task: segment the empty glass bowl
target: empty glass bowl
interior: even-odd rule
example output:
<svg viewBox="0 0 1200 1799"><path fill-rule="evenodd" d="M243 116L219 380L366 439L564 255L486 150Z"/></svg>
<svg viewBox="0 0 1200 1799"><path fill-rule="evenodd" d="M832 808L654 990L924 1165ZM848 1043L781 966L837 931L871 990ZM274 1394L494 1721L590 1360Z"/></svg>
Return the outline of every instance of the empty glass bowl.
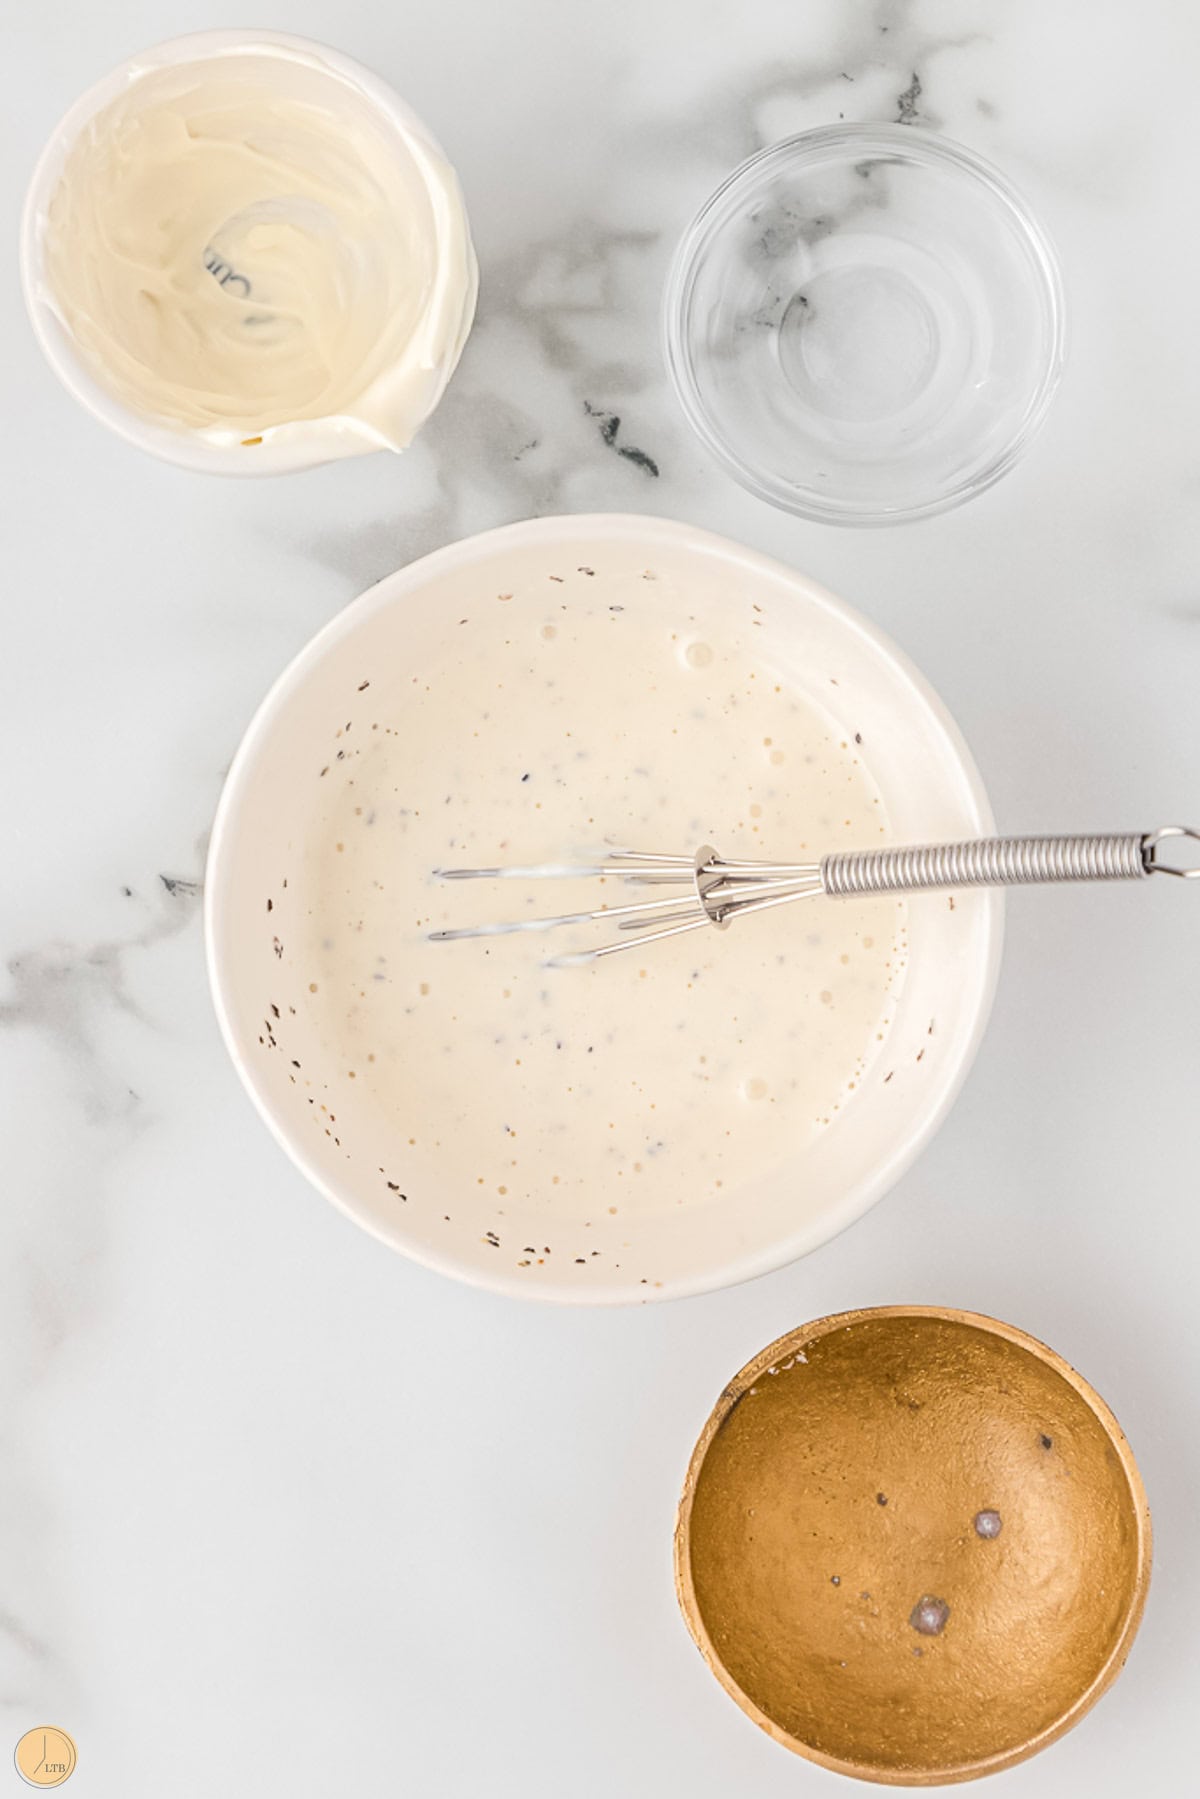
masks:
<svg viewBox="0 0 1200 1799"><path fill-rule="evenodd" d="M683 237L670 272L665 301L666 356L672 380L692 427L735 477L758 496L802 516L831 523L882 524L931 515L981 492L1011 467L1044 418L1063 366L1063 301L1056 255L1038 223L1001 174L964 147L908 125L822 127L782 141L747 160L709 199Z"/></svg>

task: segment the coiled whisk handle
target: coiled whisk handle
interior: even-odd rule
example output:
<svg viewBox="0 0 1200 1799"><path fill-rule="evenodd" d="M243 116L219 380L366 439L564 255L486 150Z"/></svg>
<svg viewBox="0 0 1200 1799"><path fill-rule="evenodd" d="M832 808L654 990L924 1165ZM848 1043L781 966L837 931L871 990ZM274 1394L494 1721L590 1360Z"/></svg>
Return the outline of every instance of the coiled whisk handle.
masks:
<svg viewBox="0 0 1200 1799"><path fill-rule="evenodd" d="M824 892L838 896L1084 881L1139 880L1155 872L1200 879L1200 867L1173 866L1159 859L1159 847L1165 839L1182 837L1200 842L1200 832L1181 826L1168 826L1151 833L987 838L951 843L830 854L819 865Z"/></svg>

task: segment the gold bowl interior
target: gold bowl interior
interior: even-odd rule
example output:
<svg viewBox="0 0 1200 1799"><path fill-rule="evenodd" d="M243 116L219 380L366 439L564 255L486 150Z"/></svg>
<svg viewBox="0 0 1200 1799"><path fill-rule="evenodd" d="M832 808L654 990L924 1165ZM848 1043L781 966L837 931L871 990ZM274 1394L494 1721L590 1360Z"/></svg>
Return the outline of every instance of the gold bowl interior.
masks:
<svg viewBox="0 0 1200 1799"><path fill-rule="evenodd" d="M1117 1676L1138 1627L1150 1574L1150 1525L1144 1490L1130 1449L1108 1407L1062 1359L1019 1330L976 1315L923 1308L890 1308L838 1315L805 1326L762 1351L724 1390L692 1457L676 1531L676 1587L690 1631L718 1679L752 1718L784 1745L825 1766L866 1779L913 1786L965 1779L1018 1762L1068 1729Z"/></svg>

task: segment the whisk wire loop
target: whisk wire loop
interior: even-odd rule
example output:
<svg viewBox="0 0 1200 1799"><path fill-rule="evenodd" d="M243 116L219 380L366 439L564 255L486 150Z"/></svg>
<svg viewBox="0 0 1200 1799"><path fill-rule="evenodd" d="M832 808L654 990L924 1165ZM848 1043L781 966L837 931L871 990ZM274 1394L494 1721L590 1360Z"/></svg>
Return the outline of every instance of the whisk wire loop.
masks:
<svg viewBox="0 0 1200 1799"><path fill-rule="evenodd" d="M429 935L439 941L542 930L597 921L613 924L620 935L614 940L553 957L547 966L574 966L707 927L725 928L737 917L816 897L855 897L963 888L1142 879L1156 872L1200 880L1200 866L1168 862L1161 856L1161 844L1175 838L1200 842L1200 832L1184 826L1166 826L1150 833L1004 837L832 853L815 862L781 863L723 858L710 844L702 844L691 856L611 849L585 865L558 863L433 871L444 880L615 877L628 886L667 885L685 890L665 897L502 923L437 930Z"/></svg>

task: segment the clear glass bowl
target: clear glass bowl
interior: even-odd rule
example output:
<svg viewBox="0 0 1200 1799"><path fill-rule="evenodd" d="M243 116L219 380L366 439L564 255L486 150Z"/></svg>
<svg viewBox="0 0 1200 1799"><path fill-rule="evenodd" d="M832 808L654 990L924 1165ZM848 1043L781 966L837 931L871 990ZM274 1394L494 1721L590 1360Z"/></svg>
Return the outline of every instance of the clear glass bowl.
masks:
<svg viewBox="0 0 1200 1799"><path fill-rule="evenodd" d="M970 150L914 127L846 125L819 128L779 142L743 163L705 204L678 245L665 296L665 353L672 381L693 429L738 480L763 499L811 519L848 524L885 524L925 516L953 506L988 487L1011 467L1044 419L1063 367L1063 300L1057 258L1042 228L1004 178Z"/></svg>

